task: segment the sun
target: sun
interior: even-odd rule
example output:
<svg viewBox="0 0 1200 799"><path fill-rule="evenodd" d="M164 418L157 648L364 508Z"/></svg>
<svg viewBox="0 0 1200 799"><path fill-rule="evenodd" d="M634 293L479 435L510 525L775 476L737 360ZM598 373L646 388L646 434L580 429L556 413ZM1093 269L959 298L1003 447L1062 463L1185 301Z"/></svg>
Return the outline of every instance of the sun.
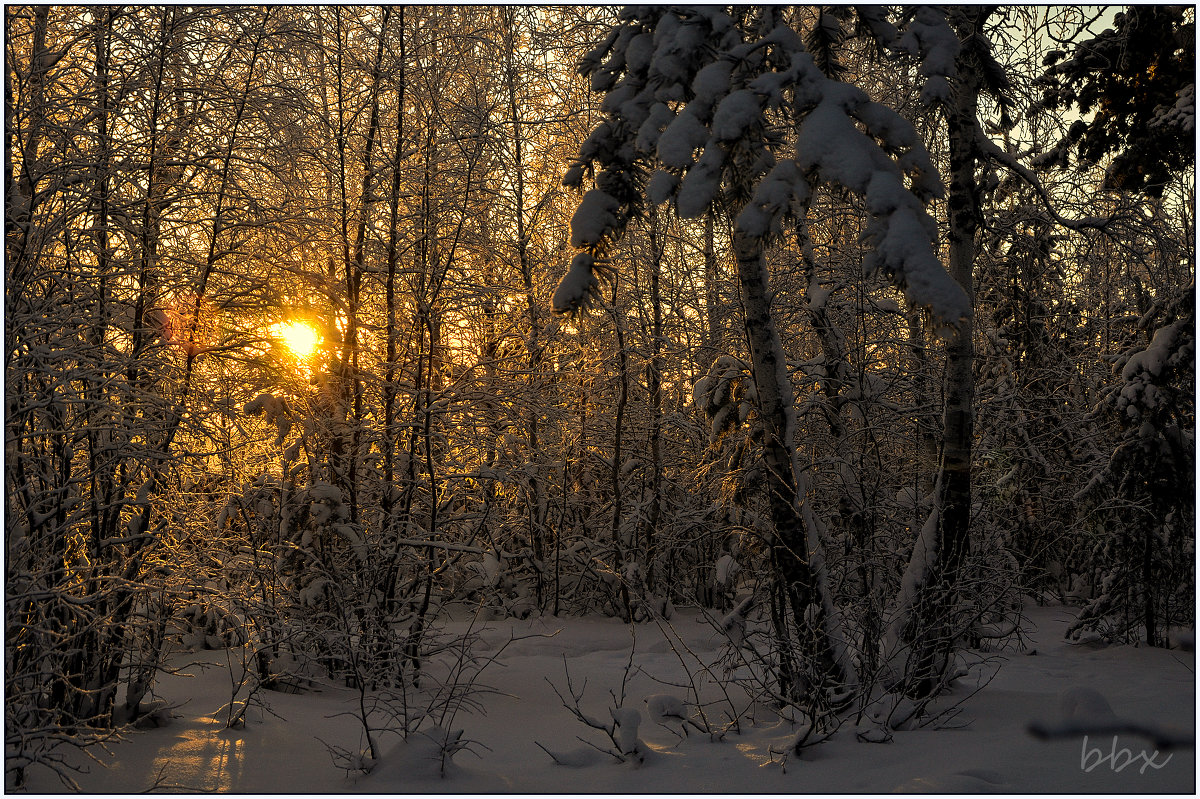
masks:
<svg viewBox="0 0 1200 799"><path fill-rule="evenodd" d="M293 354L302 359L308 358L314 351L320 339L318 332L307 323L296 321L274 323L270 329L272 334L283 342Z"/></svg>

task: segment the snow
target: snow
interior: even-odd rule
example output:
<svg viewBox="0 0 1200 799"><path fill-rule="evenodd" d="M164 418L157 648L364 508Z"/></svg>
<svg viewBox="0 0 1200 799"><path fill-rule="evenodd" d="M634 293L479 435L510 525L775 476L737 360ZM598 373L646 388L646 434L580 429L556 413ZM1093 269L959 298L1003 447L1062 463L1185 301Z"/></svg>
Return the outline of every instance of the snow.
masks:
<svg viewBox="0 0 1200 799"><path fill-rule="evenodd" d="M602 154L613 147L613 132L611 123L602 120L580 147L578 163L586 163L595 160Z"/></svg>
<svg viewBox="0 0 1200 799"><path fill-rule="evenodd" d="M1185 320L1177 320L1157 329L1147 347L1130 355L1122 367L1121 378L1124 383L1115 399L1115 407L1118 412L1124 412L1131 421L1136 420L1143 412L1153 410L1160 402L1160 391L1156 385L1168 368L1195 361L1195 347Z"/></svg>
<svg viewBox="0 0 1200 799"><path fill-rule="evenodd" d="M742 137L751 125L761 121L762 107L758 95L751 90L741 89L730 93L720 101L715 110L711 127L713 138L718 141L725 142L733 141Z"/></svg>
<svg viewBox="0 0 1200 799"><path fill-rule="evenodd" d="M564 174L562 184L567 187L578 188L582 185L584 170L583 166L579 164L572 164Z"/></svg>
<svg viewBox="0 0 1200 799"><path fill-rule="evenodd" d="M1181 320L1157 329L1151 342L1147 348L1131 356L1122 369L1121 378L1126 381L1131 381L1140 373L1144 373L1151 379L1159 378L1170 357L1174 353L1176 340L1184 329L1185 323Z"/></svg>
<svg viewBox="0 0 1200 799"><path fill-rule="evenodd" d="M809 190L793 159L784 159L774 167L758 185L750 202L746 205L736 221L737 227L749 236L763 237L772 232L780 232L780 222L795 198L795 202L802 203L808 199Z"/></svg>
<svg viewBox="0 0 1200 799"><path fill-rule="evenodd" d="M721 556L718 560L715 567L715 580L718 586L725 587L731 587L735 578L742 568L730 554L726 553Z"/></svg>
<svg viewBox="0 0 1200 799"><path fill-rule="evenodd" d="M600 189L591 189L584 195L571 221L571 246L579 249L595 247L609 235L619 224L618 215L621 206L616 199Z"/></svg>
<svg viewBox="0 0 1200 799"><path fill-rule="evenodd" d="M635 752L638 747L638 731L641 720L641 713L635 708L620 707L609 710L614 723L613 737L621 753L625 754Z"/></svg>
<svg viewBox="0 0 1200 799"><path fill-rule="evenodd" d="M607 93L601 103L601 110L607 112L616 112L622 109L624 105L636 95L636 89L627 82L623 81Z"/></svg>
<svg viewBox="0 0 1200 799"><path fill-rule="evenodd" d="M664 103L654 103L651 107L647 117L640 127L634 145L641 151L650 152L655 150L663 130L675 117L674 111Z"/></svg>
<svg viewBox="0 0 1200 799"><path fill-rule="evenodd" d="M685 169L694 163L694 151L705 144L709 137L708 129L696 116L691 104L668 125L658 140L657 153L659 160L666 166L677 169Z"/></svg>
<svg viewBox="0 0 1200 799"><path fill-rule="evenodd" d="M552 297L552 307L557 313L573 311L582 305L598 283L592 271L594 260L589 253L579 253L573 259L569 269L560 282Z"/></svg>
<svg viewBox="0 0 1200 799"><path fill-rule="evenodd" d="M678 177L664 170L659 169L654 172L647 186L647 200L656 205L666 202L676 190L680 182Z"/></svg>
<svg viewBox="0 0 1200 799"><path fill-rule="evenodd" d="M1150 123L1151 127L1158 127L1165 128L1176 127L1186 134L1192 134L1195 130L1195 89L1194 84L1189 84L1177 91L1177 99L1175 104L1169 108L1163 107L1156 109L1155 115Z"/></svg>
<svg viewBox="0 0 1200 799"><path fill-rule="evenodd" d="M660 18L653 35L654 39L655 51L648 70L650 78L667 86L675 86L686 74L686 65L681 61L679 49L675 46L682 23L674 13L665 13ZM640 17L644 14L634 12ZM662 96L658 99L668 99Z"/></svg>
<svg viewBox="0 0 1200 799"><path fill-rule="evenodd" d="M638 71L645 67L649 64L654 48L653 35L646 33L641 33L631 38L626 48L625 56L626 64L630 71Z"/></svg>
<svg viewBox="0 0 1200 799"><path fill-rule="evenodd" d="M915 778L897 787L894 792L899 793L944 794L978 794L1011 793L1015 792L999 773L983 769L969 769L940 775L933 777L923 777Z"/></svg>
<svg viewBox="0 0 1200 799"><path fill-rule="evenodd" d="M755 604L753 595L745 598L728 614L720 620L720 629L734 647L740 647L745 639L747 628L748 615L754 610Z"/></svg>
<svg viewBox="0 0 1200 799"><path fill-rule="evenodd" d="M681 219L693 218L706 212L714 200L721 182L725 153L719 145L710 143L692 169L688 171L682 181L676 197L676 210Z"/></svg>
<svg viewBox="0 0 1200 799"><path fill-rule="evenodd" d="M334 504L341 504L343 499L342 491L337 487L325 482L317 481L307 488L307 492L314 502L328 502Z"/></svg>
<svg viewBox="0 0 1200 799"><path fill-rule="evenodd" d="M580 62L580 68L581 72L588 71L602 63L605 56L612 47L616 41L619 31L615 29L608 33L603 41L590 51Z"/></svg>
<svg viewBox="0 0 1200 799"><path fill-rule="evenodd" d="M952 326L971 314L971 304L962 289L946 274L935 253L936 226L923 204L944 194L939 175L912 124L853 85L827 78L817 67L797 33L785 25L770 26L759 40L735 41L733 20L721 9L628 8L617 39L585 61L585 70L609 58L591 77L622 73L621 81L602 79L608 94L601 107L613 116L598 125L581 147L577 165L620 163L654 152L660 165L647 188L648 199L657 205L674 197L677 216L687 220L709 211L724 186L754 180L753 196L737 213L737 229L752 239L764 240L780 232L789 212L808 203L812 190L807 179L838 184L866 198L870 214L866 242L874 248L864 265L867 274L880 271L905 292L909 304L927 307L942 324ZM921 7L909 26L901 46L922 57L922 74L929 78L927 93L945 96L959 50L958 38L940 12ZM572 223L572 246L594 251L624 229L624 212L605 190L601 172L596 189L586 194ZM779 162L774 148L762 146L764 111L781 105L787 95L799 119L794 158ZM559 286L563 301L554 300L556 309L575 309L586 293L583 274ZM878 34L891 30L879 16L868 11L863 19ZM579 184L582 169L571 169L567 184ZM738 162L747 144L754 159L748 164ZM685 103L685 82L690 83L692 97Z"/></svg>
<svg viewBox="0 0 1200 799"><path fill-rule="evenodd" d="M886 9L882 6L863 5L856 7L856 13L860 21L869 31L876 41L877 45L882 48L891 45L897 36L897 30L887 18Z"/></svg>
<svg viewBox="0 0 1200 799"><path fill-rule="evenodd" d="M1027 729L1050 714L1058 722L1068 697L1075 697L1071 718L1095 719L1107 707L1114 718L1194 732L1194 653L1122 646L1070 645L1062 637L1075 612L1071 607L1027 607L1028 647L987 654L1003 664L975 666L944 701L963 702L960 714L945 728L924 727L890 733L890 743L860 742L888 737L854 725L854 716L826 742L781 765L782 755L799 730L762 707L716 742L703 735L680 736L678 715L696 716L695 704L662 683L687 681L670 644L675 632L700 659L717 660L724 637L694 609L682 611L671 628L640 624L624 706L614 709L609 689L619 692L631 642L628 626L612 619L555 617L489 622L482 626L483 646L494 650L513 635L558 634L511 643L481 681L498 692L480 697L487 715L459 713L444 729L462 730L461 750L442 777L436 731L401 742L395 735L380 734L380 759L370 774L348 773L335 766L323 742L361 752L360 727L352 715L358 692L324 681L307 693L259 692L271 712L251 704L243 729L225 729L221 708L231 699L227 652L207 651L172 657L181 674L161 677L155 692L173 706L167 726L131 734L99 755L107 767L92 766L77 778L85 792L131 793L149 788L157 779L185 790L251 793L591 793L853 793L870 792L1195 793L1195 754L1192 748L1174 748L1164 768L1082 769L1080 736L1040 740ZM612 747L604 734L587 728L563 708L548 681L564 686L564 657L576 687L588 681L581 710L606 726L619 720L614 732L623 746L642 742L651 759L621 764L589 745ZM31 771L31 793L61 791L53 774ZM1153 741L1119 732L1118 746L1152 755ZM1113 735L1088 740L1107 754ZM708 701L720 698L710 680L703 685ZM470 623L462 616L448 626L460 632ZM720 705L710 704L706 715L720 719ZM558 766L535 741L556 752Z"/></svg>
<svg viewBox="0 0 1200 799"><path fill-rule="evenodd" d="M873 248L863 265L866 272L881 271L904 291L909 304L927 307L938 318L952 323L971 314L970 302L961 288L949 277L930 245L936 238L936 227L917 195L938 196L941 192L936 172L921 148L916 147L909 128L893 113L869 101L856 88L827 82L820 102L809 114L799 132L796 147L796 161L801 172L816 171L823 181L835 182L865 196L870 217L866 238ZM897 164L876 143L860 134L851 117L864 121L873 135L891 138L893 147L903 149ZM901 178L902 168L913 180L913 192L905 188Z"/></svg>
<svg viewBox="0 0 1200 799"><path fill-rule="evenodd" d="M1194 732L1163 724L1157 719L1122 718L1116 714L1107 698L1093 687L1076 686L1063 691L1059 700L1059 719L1055 721L1035 721L1029 725L1030 732L1040 738L1047 739L1082 736L1135 736L1146 739L1157 749L1169 750L1184 747L1194 748L1195 742Z"/></svg>
<svg viewBox="0 0 1200 799"><path fill-rule="evenodd" d="M947 22L944 14L924 5L917 10L913 20L898 43L899 50L914 55L920 55L922 61L919 73L927 77L954 77L956 70L955 62L961 47L958 37Z"/></svg>
<svg viewBox="0 0 1200 799"><path fill-rule="evenodd" d="M950 84L944 76L936 75L929 78L923 87L920 97L922 104L929 105L937 103L948 104L952 97Z"/></svg>
<svg viewBox="0 0 1200 799"><path fill-rule="evenodd" d="M904 289L906 299L910 304L928 307L937 318L952 322L971 315L970 303L961 287L947 274L928 246L927 231L928 214L916 209L907 207L898 209L888 217L886 229L881 238L874 241L875 248L864 261L864 271L871 272L881 269ZM869 232L878 232L877 226Z"/></svg>
<svg viewBox="0 0 1200 799"><path fill-rule="evenodd" d="M665 724L670 722L686 720L689 715L684 701L673 695L665 694L656 694L644 698L647 705L647 713L651 721L658 724Z"/></svg>
<svg viewBox="0 0 1200 799"><path fill-rule="evenodd" d="M728 92L733 66L733 61L722 59L709 64L698 71L692 83L692 89L695 95L693 101L698 103L705 107L712 107Z"/></svg>
<svg viewBox="0 0 1200 799"><path fill-rule="evenodd" d="M828 96L805 119L796 145L797 161L802 171L817 169L824 180L838 183L857 193L865 193L872 178L877 172L895 168L877 148L869 147L846 113L842 99L835 94Z"/></svg>
<svg viewBox="0 0 1200 799"><path fill-rule="evenodd" d="M890 676L899 680L903 674L903 665L908 652L903 643L903 633L914 608L920 588L927 583L929 573L938 555L937 545L941 508L935 505L927 517L918 536L915 540L901 582L901 588L889 621L883 644L883 651L889 662L889 667L894 673ZM935 495L940 493L938 486L935 490Z"/></svg>

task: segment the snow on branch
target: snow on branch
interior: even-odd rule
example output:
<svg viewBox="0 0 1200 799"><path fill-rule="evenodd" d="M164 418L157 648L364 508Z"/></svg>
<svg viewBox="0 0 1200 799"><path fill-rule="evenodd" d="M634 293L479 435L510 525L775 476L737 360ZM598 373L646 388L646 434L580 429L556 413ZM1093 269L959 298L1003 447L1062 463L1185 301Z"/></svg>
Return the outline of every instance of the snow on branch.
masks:
<svg viewBox="0 0 1200 799"><path fill-rule="evenodd" d="M860 89L824 75L796 32L782 22L749 39L726 12L713 8L686 10L657 7L631 7L622 12L619 29L580 64L596 90L607 93L602 106L607 115L584 143L564 182L580 188L585 170L597 172L597 188L586 192L572 221L572 245L591 256L577 256L554 294L553 309L564 313L578 309L595 286L595 260L620 236L645 199L655 203L672 201L680 218L700 216L716 204L734 203L737 230L761 241L783 234L785 222L804 214L816 183L837 184L864 198L870 217L864 239L873 249L863 266L867 273L881 272L903 291L910 304L925 307L950 326L971 314L970 300L943 268L936 254L936 225L925 209L926 201L944 195L939 175L912 124L890 109L870 100ZM950 76L959 47L953 31L936 12L920 10L906 34L924 59L924 75ZM783 157L776 143L781 120L795 129L795 157ZM658 166L647 186L638 175L648 166ZM866 24L882 31L878 17L867 14Z"/></svg>
<svg viewBox="0 0 1200 799"><path fill-rule="evenodd" d="M1184 134L1191 135L1195 133L1195 88L1194 83L1190 83L1180 89L1176 94L1176 102L1171 107L1159 106L1155 111L1154 116L1148 125L1152 128L1167 129L1176 128Z"/></svg>
<svg viewBox="0 0 1200 799"><path fill-rule="evenodd" d="M1109 222L1110 218L1094 217L1086 217L1074 220L1063 217L1055 210L1053 202L1042 183L1032 171L1020 163L1016 157L997 146L976 124L976 142L982 153L996 163L1009 169L1034 189L1050 217L1058 224L1070 230L1081 230L1090 228L1103 229Z"/></svg>
<svg viewBox="0 0 1200 799"><path fill-rule="evenodd" d="M956 62L961 46L959 39L942 14L930 7L920 7L897 43L897 51L921 58L920 74L927 78L921 94L921 101L925 104L950 102L950 80L956 75Z"/></svg>
<svg viewBox="0 0 1200 799"><path fill-rule="evenodd" d="M578 249L596 250L618 225L620 208L616 199L599 189L592 189L585 194L572 219L571 226L571 245Z"/></svg>
<svg viewBox="0 0 1200 799"><path fill-rule="evenodd" d="M592 254L584 252L575 256L568 271L557 287L552 298L553 311L560 313L572 312L582 307L598 287L598 281L593 272L595 262Z"/></svg>

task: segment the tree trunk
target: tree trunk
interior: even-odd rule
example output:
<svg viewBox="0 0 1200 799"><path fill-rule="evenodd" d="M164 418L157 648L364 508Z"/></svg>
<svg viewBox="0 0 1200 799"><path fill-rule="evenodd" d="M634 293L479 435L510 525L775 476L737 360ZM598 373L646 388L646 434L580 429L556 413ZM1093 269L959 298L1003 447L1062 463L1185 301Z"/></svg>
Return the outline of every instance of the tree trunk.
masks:
<svg viewBox="0 0 1200 799"><path fill-rule="evenodd" d="M941 688L955 648L955 623L951 611L957 603L957 587L960 571L969 552L972 493L972 448L974 432L973 322L969 316L959 322L946 346L942 453L933 511L917 541L903 581L904 588L889 640L889 646L911 646L902 680L904 693L915 698L927 698ZM980 217L980 199L975 174L979 154L976 139L980 79L978 66L961 54L957 66L958 81L946 114L949 147L950 177L947 198L949 225L949 272L974 304L973 272L976 256L975 238ZM960 13L959 37L970 35L972 28L982 26L990 11L983 9Z"/></svg>
<svg viewBox="0 0 1200 799"><path fill-rule="evenodd" d="M767 269L761 241L735 231L733 244L741 290L745 325L757 395L766 489L774 532L771 551L774 582L786 593L786 610L776 617L776 635L781 648L780 675L784 694L796 699L813 688L789 662L793 634L799 636L800 655L806 662L806 671L819 681L829 677L845 685L855 681L840 641L831 640L830 630L839 624L827 580L820 531L806 500L808 484L797 468L794 432L793 395L784 352L771 310Z"/></svg>
<svg viewBox="0 0 1200 799"><path fill-rule="evenodd" d="M19 286L27 275L30 265L27 258L38 195L37 186L42 172L37 162L37 152L41 143L46 116L45 84L50 62L50 55L46 46L49 6L33 6L34 17L32 47L30 56L27 83L29 118L23 141L17 142L21 148L19 177L14 176L18 156L11 151L18 132L13 120L14 106L11 97L6 98L6 208L5 219L7 254L10 265L10 280ZM12 88L10 74L14 66L9 63L6 67L6 91L11 95ZM12 11L6 6L6 22Z"/></svg>
<svg viewBox="0 0 1200 799"><path fill-rule="evenodd" d="M622 469L624 420L628 397L628 357L624 342L623 325L616 307L617 296L614 285L613 304L610 311L617 337L618 375L618 396L614 419L614 431L613 452L610 475L613 506L611 521L611 538L614 554L613 567L619 575L619 591L622 612L627 623L633 620L629 589L625 573L628 544L623 538L621 527L623 519L623 491L621 476Z"/></svg>
<svg viewBox="0 0 1200 799"><path fill-rule="evenodd" d="M399 216L404 146L404 113L406 82L405 65L405 7L398 8L400 48L399 56L400 70L397 86L397 112L392 180L389 195L389 229L386 260L385 295L386 331L386 362L383 389L384 416L381 436L384 483L381 501L383 538L391 547L383 577L382 604L386 615L395 610L400 545L389 544L397 534L395 506L395 408L397 388L397 305L396 282L400 243Z"/></svg>
<svg viewBox="0 0 1200 799"><path fill-rule="evenodd" d="M704 275L705 297L705 318L704 335L699 352L701 356L698 365L698 375L705 374L718 356L721 344L719 269L715 251L714 230L714 215L711 211L704 216Z"/></svg>
<svg viewBox="0 0 1200 799"><path fill-rule="evenodd" d="M508 7L501 10L504 40L504 78L512 136L513 214L515 223L518 264L526 299L526 359L531 399L540 395L541 381L539 376L542 358L542 347L539 341L540 303L535 291L533 271L529 250L530 237L527 219L525 173L527 168L523 143L526 136L519 105L518 88L521 77L515 58L518 48L515 9ZM545 543L542 480L541 474L531 468L524 480L527 530L533 557L537 562L535 591L538 606L543 608ZM539 418L536 403L530 400L525 406L524 417L527 457L531 467L540 464Z"/></svg>
<svg viewBox="0 0 1200 799"><path fill-rule="evenodd" d="M647 366L647 383L651 417L649 443L651 462L651 499L644 532L645 576L647 589L653 592L655 583L656 534L662 512L662 493L663 463L661 444L663 420L662 397L662 352L663 322L660 277L663 250L658 227L660 218L651 206L649 217L651 257L652 261L650 275L650 297L652 309L651 354Z"/></svg>

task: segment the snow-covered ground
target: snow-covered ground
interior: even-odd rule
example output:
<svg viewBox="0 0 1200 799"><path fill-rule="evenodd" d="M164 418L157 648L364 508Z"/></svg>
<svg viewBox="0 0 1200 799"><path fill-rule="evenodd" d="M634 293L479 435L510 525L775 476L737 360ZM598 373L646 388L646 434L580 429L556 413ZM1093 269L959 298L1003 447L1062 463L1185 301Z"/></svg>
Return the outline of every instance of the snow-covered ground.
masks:
<svg viewBox="0 0 1200 799"><path fill-rule="evenodd" d="M792 727L765 709L719 742L695 733L684 737L650 720L651 711L670 712L674 702L661 696L686 697L685 689L654 681L681 683L684 671L665 634L654 624L636 625L636 644L624 707L639 709L642 719L638 734L649 751L644 763L620 763L577 740L608 745L604 734L588 728L565 709L547 679L566 695L564 663L577 690L587 681L581 709L595 719L610 720L611 690L619 694L633 639L630 628L616 620L544 617L530 621L489 622L483 630L483 648L496 647L511 635L556 634L513 642L480 679L498 693L478 696L487 715L459 713L452 724L474 743L456 755L446 777L440 776L432 745L418 736L407 745L384 733L379 744L385 755L370 774L351 777L335 764L325 743L357 752L361 744L353 712L359 694L339 685L323 684L314 693L265 693L270 712L252 708L244 729L226 729L221 708L229 699L230 681L225 652L209 651L175 658L186 674L163 677L158 694L176 705L166 726L131 735L77 780L86 792L132 793L158 785L188 792L305 793L378 792L398 793L567 792L788 793L975 792L1195 793L1195 749L1157 753L1151 740L1126 733L1044 741L1027 733L1030 722L1059 723L1065 707L1103 697L1118 718L1195 733L1194 654L1156 649L1064 643L1061 635L1074 613L1070 608L1029 608L1025 649L1006 649L998 674L989 662L958 682L956 698L965 698L983 684L944 727L895 732L891 743L858 742L851 722L825 742L784 760L778 753L796 736ZM718 636L696 612L680 611L670 623L695 655L713 661L719 656ZM63 790L53 774L32 772L29 791L55 793ZM574 765L557 765L538 743Z"/></svg>

